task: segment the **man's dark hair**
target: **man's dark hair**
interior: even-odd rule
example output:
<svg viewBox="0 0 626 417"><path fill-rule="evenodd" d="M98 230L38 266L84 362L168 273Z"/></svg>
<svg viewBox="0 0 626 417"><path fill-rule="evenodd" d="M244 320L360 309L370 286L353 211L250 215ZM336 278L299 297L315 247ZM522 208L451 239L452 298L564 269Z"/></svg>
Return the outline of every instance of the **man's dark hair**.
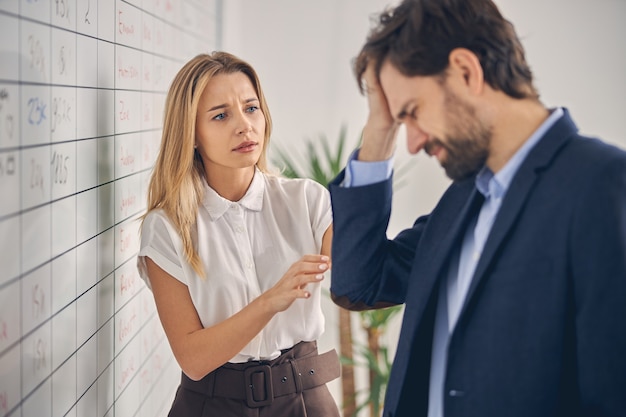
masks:
<svg viewBox="0 0 626 417"><path fill-rule="evenodd" d="M388 59L401 73L407 76L426 76L439 75L444 76L449 63L449 53L456 48L465 48L473 52L478 58L482 67L485 80L493 89L502 91L509 96L516 98L538 98L538 94L532 83L532 73L525 59L524 51L512 24L502 16L495 4L490 0L404 0L399 6L381 13L377 26L372 29L366 42L355 61L354 70L360 89L363 74L370 59L375 62L377 75L384 60Z"/></svg>

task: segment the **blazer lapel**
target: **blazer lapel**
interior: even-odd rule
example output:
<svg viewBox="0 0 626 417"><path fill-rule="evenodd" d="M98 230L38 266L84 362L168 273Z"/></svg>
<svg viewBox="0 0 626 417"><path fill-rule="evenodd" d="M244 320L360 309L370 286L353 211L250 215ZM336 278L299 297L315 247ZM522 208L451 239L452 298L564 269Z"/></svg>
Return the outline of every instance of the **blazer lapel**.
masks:
<svg viewBox="0 0 626 417"><path fill-rule="evenodd" d="M436 223L431 225L431 229L427 233L431 236L424 236L423 241L433 245L418 251L420 258L418 275L426 279L418 279L414 281L415 289L411 293L416 295L415 306L425 307L435 285L439 280L449 263L454 250L458 247L458 243L470 219L476 216L484 200L483 195L475 188L473 179L462 186L463 190L457 193L453 193L456 201L448 202L445 206L454 208L438 215Z"/></svg>
<svg viewBox="0 0 626 417"><path fill-rule="evenodd" d="M522 210L533 188L541 173L551 162L561 148L567 141L570 136L576 133L577 129L566 109L565 113L535 146L520 167L511 183L497 215L477 266L461 312L461 316L480 283L486 277L486 272Z"/></svg>

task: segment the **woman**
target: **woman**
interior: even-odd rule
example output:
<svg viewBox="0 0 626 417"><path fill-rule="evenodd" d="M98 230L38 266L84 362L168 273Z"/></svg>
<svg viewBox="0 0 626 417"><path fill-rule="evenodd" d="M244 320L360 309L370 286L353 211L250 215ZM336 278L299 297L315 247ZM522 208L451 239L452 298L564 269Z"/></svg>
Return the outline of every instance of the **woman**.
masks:
<svg viewBox="0 0 626 417"><path fill-rule="evenodd" d="M316 340L324 330L324 319L320 305L320 283L330 266L329 255L332 235L330 201L325 187L306 179L287 179L268 173L267 153L271 129L271 119L256 72L249 64L228 53L216 52L210 55L199 55L186 64L175 77L166 100L162 142L148 190L148 210L143 219L141 245L138 261L140 274L153 292L159 316L173 352L182 370L182 379L169 416L290 416L327 417L340 415L325 383L339 376L339 361L334 350L318 356Z"/></svg>

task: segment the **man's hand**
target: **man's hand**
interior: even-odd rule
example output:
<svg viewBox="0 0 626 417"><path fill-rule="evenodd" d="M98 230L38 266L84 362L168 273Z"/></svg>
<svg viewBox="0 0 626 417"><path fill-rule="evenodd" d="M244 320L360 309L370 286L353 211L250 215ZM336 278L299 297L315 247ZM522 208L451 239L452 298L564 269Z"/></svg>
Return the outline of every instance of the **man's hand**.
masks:
<svg viewBox="0 0 626 417"><path fill-rule="evenodd" d="M387 100L381 87L375 72L375 64L371 61L363 75L362 82L364 82L369 106L369 117L363 130L363 134L361 148L358 155L358 160L363 161L379 161L389 159L393 154L395 150L397 132L399 124L395 122L390 112Z"/></svg>

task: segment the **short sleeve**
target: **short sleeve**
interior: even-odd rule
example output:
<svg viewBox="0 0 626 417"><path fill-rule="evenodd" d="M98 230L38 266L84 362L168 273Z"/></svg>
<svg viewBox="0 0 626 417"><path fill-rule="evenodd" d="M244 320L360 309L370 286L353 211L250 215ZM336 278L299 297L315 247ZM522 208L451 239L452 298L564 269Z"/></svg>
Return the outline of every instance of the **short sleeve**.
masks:
<svg viewBox="0 0 626 417"><path fill-rule="evenodd" d="M154 210L147 214L141 227L141 236L140 249L137 260L137 266L141 277L150 288L150 284L146 266L145 258L148 257L163 270L178 280L187 285L183 264L184 258L181 240L174 228L162 211L158 210Z"/></svg>
<svg viewBox="0 0 626 417"><path fill-rule="evenodd" d="M332 222L332 212L329 191L322 185L312 180L306 180L306 190L307 202L310 215L311 226L315 239L320 248L324 234Z"/></svg>

